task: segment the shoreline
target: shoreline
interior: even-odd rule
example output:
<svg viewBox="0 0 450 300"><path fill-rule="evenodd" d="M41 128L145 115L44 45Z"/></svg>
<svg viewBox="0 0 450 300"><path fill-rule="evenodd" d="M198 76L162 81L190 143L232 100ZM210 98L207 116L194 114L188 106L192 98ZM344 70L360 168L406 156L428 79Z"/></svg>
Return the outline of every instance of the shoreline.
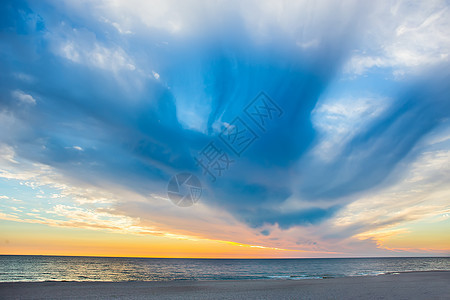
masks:
<svg viewBox="0 0 450 300"><path fill-rule="evenodd" d="M124 281L120 282L72 281L18 282L0 282L0 298L37 299L48 299L63 298L67 299L82 298L93 298L108 299L112 298L127 299L142 299L146 298L161 299L261 299L288 299L297 298L320 299L380 299L447 299L450 294L450 271L415 271L411 272L392 272L388 274L318 279L303 279L297 280L283 279L227 280L184 280L162 281Z"/></svg>
<svg viewBox="0 0 450 300"><path fill-rule="evenodd" d="M415 271L395 271L376 274L352 275L335 277L330 275L330 276L310 276L305 277L297 276L273 276L257 278L233 279L182 279L160 280L150 280L146 281L134 280L113 281L109 281L81 280L55 280L33 281L0 281L0 285L3 283L125 283L130 282L139 283L151 283L160 282L164 283L171 282L209 282L232 281L292 281L315 280L321 280L336 279L349 278L372 277L382 276L389 275L408 274L413 273L438 273L440 272L445 273L450 272L450 268L449 270L437 270Z"/></svg>

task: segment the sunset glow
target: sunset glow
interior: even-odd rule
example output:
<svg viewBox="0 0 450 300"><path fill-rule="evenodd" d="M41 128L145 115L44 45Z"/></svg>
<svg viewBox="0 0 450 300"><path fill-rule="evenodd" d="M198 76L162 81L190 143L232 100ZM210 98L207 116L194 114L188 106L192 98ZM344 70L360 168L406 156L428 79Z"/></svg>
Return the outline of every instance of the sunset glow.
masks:
<svg viewBox="0 0 450 300"><path fill-rule="evenodd" d="M450 256L450 9L447 1L398 2L394 5L376 1L262 1L63 1L2 1L0 11L0 254L144 257L225 258L377 257L386 256Z"/></svg>

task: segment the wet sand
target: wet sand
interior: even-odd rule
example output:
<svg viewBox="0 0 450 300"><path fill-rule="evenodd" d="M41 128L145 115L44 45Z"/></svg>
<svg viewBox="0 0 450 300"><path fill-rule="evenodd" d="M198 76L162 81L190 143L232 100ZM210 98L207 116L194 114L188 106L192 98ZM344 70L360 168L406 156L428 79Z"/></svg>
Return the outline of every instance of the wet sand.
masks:
<svg viewBox="0 0 450 300"><path fill-rule="evenodd" d="M450 299L450 271L430 271L428 272L412 272L374 276L323 279L287 280L240 280L218 281L182 281L160 282L38 282L0 283L0 299L77 299L82 298L113 299Z"/></svg>

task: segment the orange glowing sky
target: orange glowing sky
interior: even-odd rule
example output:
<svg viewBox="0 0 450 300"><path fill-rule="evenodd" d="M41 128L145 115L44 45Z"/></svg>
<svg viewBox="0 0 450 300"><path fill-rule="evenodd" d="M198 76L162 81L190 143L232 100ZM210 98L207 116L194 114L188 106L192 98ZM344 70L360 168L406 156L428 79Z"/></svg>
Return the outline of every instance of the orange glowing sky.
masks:
<svg viewBox="0 0 450 300"><path fill-rule="evenodd" d="M448 1L417 1L414 6L402 1L319 1L233 1L87 1L65 0L61 1L0 1L0 254L67 255L141 257L258 258L422 256L450 256L450 11Z"/></svg>

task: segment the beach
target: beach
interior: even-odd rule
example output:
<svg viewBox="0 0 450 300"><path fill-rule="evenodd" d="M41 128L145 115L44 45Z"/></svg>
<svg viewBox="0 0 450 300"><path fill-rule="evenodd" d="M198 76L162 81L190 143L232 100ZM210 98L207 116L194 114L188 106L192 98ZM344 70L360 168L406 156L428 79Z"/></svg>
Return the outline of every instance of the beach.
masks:
<svg viewBox="0 0 450 300"><path fill-rule="evenodd" d="M12 282L0 282L0 299L73 299L77 298L116 299L238 299L450 299L450 271L427 271L425 272L408 272L375 276L367 276L321 279L287 280L222 280L194 281L186 280L159 282Z"/></svg>

